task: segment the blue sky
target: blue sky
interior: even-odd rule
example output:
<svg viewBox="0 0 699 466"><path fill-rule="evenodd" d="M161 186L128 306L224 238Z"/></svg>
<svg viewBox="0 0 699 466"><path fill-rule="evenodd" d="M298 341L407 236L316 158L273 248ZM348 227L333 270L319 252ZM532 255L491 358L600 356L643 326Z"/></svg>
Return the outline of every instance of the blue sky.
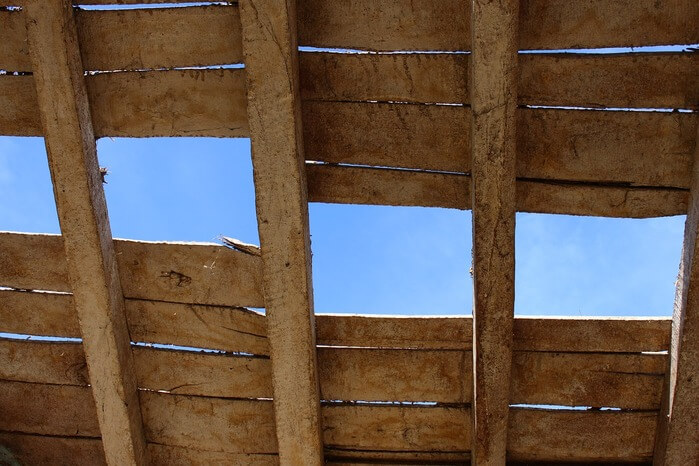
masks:
<svg viewBox="0 0 699 466"><path fill-rule="evenodd" d="M470 276L471 212L442 209L311 204L310 209L316 312L427 315L471 314L472 284ZM531 315L613 316L671 316L685 217L639 220L524 214L518 214L516 244L516 313ZM101 139L98 143L100 165L108 167L106 191L114 237L134 239L215 242L220 234L258 244L249 139L171 138L148 139ZM58 224L42 138L0 138L0 230L59 233Z"/></svg>

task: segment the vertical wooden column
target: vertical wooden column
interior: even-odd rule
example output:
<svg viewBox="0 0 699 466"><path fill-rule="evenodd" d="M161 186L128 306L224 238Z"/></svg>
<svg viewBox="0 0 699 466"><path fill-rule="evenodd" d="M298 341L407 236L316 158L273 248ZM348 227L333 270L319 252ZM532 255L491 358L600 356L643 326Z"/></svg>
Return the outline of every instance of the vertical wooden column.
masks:
<svg viewBox="0 0 699 466"><path fill-rule="evenodd" d="M318 465L323 461L318 383L317 378L315 336L306 178L304 164L298 81L298 53L296 31L295 0L244 0L240 2L248 97L248 115L251 134L258 223L262 252L265 301L273 374L274 403L281 464Z"/></svg>
<svg viewBox="0 0 699 466"><path fill-rule="evenodd" d="M515 115L517 104L517 33L519 0L472 0L471 104L472 108L472 186L474 298L473 319L473 372L474 390L472 411L473 421L472 465L505 465L509 406L514 310L514 278L515 266L514 245L515 223Z"/></svg>
<svg viewBox="0 0 699 466"><path fill-rule="evenodd" d="M669 352L669 366L666 376L664 393L656 436L654 456L654 465L663 466L699 464L699 242L696 238L699 234L699 127L698 129L688 214L686 221L683 247L679 273L676 285L676 293L673 317L671 345Z"/></svg>
<svg viewBox="0 0 699 466"><path fill-rule="evenodd" d="M107 462L112 465L146 464L146 449L128 332L125 319L123 297L115 257L106 204L97 159L96 148L72 8L70 0L38 0L25 3L25 10L35 81L58 214L62 232L70 280L83 338L83 344Z"/></svg>

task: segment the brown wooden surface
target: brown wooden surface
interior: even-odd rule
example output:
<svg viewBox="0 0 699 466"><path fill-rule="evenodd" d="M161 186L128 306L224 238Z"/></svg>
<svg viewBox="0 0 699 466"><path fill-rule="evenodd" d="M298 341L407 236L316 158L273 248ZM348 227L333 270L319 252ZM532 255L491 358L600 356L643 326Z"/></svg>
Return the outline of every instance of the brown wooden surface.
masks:
<svg viewBox="0 0 699 466"><path fill-rule="evenodd" d="M296 24L296 2L292 0L244 0L241 4L241 17L248 97L248 109L258 225L261 246L267 327L272 365L272 382L274 393L274 411L281 464L319 465L323 463L323 449L316 353L309 221L298 78L298 50Z"/></svg>
<svg viewBox="0 0 699 466"><path fill-rule="evenodd" d="M88 371L107 463L111 465L130 464L147 464L147 454L124 307L124 302L105 198L98 165L96 146L83 74L73 8L68 0L49 0L27 4L24 10L40 113L62 237L69 282L79 320Z"/></svg>
<svg viewBox="0 0 699 466"><path fill-rule="evenodd" d="M256 354L267 354L266 323L263 315L241 309L156 302L126 299L127 318L132 338L137 341L216 349L230 352L241 351ZM514 321L514 348L518 351L617 353L632 353L668 351L670 339L670 319L656 318L544 318L522 317ZM368 315L320 315L316 319L317 345L377 348L447 350L470 350L472 334L471 318L454 318L381 317ZM0 290L0 332L66 337L81 337L71 295L61 294Z"/></svg>
<svg viewBox="0 0 699 466"><path fill-rule="evenodd" d="M698 141L692 173L692 188L685 226L684 240L678 277L673 315L671 344L669 350L669 361L655 446L654 465L691 464L699 462L699 383L699 286L699 265L696 261L699 254L699 242L696 237L699 233L699 143Z"/></svg>
<svg viewBox="0 0 699 466"><path fill-rule="evenodd" d="M108 10L76 10L76 22L79 41L81 45L82 61L85 70L136 70L196 66L206 66L238 63L242 62L242 48L240 32L240 23L237 6L210 5L179 8ZM27 47L23 12L16 12L12 14L3 13L6 18L0 31L0 42L6 42L0 48L0 69L15 71L31 71L32 67ZM227 31L228 39L224 40L222 31Z"/></svg>
<svg viewBox="0 0 699 466"><path fill-rule="evenodd" d="M693 78L699 69L699 55L691 53L596 54L524 54L519 57L518 100L519 105L558 105L588 107L658 108L697 108L699 104L699 86ZM377 101L381 102L448 103L469 104L467 73L470 55L462 54L407 53L399 54L356 54L317 52L302 52L300 56L300 77L301 93L304 100L355 102Z"/></svg>
<svg viewBox="0 0 699 466"><path fill-rule="evenodd" d="M223 246L205 243L164 243L115 240L115 250L124 296L130 298L201 304L264 307L261 278L261 261L259 257L235 251ZM62 236L55 235L0 233L0 246L3 252L0 258L0 285L24 289L45 289L55 291L71 291L68 280ZM227 287L218 286L223 282L229 283Z"/></svg>
<svg viewBox="0 0 699 466"><path fill-rule="evenodd" d="M472 445L471 464L475 466L500 465L505 464L512 364L515 282L515 238L517 135L516 124L518 66L517 55L519 0L492 2L485 0L473 0L471 11L472 54L470 59L471 129L471 178L473 309L473 357L472 372L473 396L471 413L472 431ZM459 158L467 160L466 151Z"/></svg>

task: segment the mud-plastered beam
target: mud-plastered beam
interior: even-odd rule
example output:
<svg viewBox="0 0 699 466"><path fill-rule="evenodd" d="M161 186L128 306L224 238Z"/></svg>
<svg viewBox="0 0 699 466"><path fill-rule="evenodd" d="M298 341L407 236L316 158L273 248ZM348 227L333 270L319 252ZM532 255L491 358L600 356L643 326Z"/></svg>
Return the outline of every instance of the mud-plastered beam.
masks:
<svg viewBox="0 0 699 466"><path fill-rule="evenodd" d="M654 465L663 466L699 464L699 243L697 239L699 235L699 144L696 144L689 204L685 227L684 240L676 289L669 354L669 361L656 437L654 456ZM699 142L699 128L697 128L697 142Z"/></svg>
<svg viewBox="0 0 699 466"><path fill-rule="evenodd" d="M473 378L474 388L472 416L473 420L472 465L505 465L506 453L513 337L515 252L514 248L515 220L515 115L517 104L517 52L518 0L473 0L472 5L472 53L470 62L472 107L472 183L474 301L473 310Z"/></svg>
<svg viewBox="0 0 699 466"><path fill-rule="evenodd" d="M25 3L28 35L43 129L70 280L83 339L83 344L107 462L111 465L147 464L146 449L129 337L125 318L123 298L100 173L72 6L70 0L38 0Z"/></svg>
<svg viewBox="0 0 699 466"><path fill-rule="evenodd" d="M281 464L320 465L323 459L318 381L317 375L308 209L300 112L295 4L294 0L244 0L240 2L244 57L247 77L248 115L251 138L258 224L262 252L264 292L271 360L276 427Z"/></svg>

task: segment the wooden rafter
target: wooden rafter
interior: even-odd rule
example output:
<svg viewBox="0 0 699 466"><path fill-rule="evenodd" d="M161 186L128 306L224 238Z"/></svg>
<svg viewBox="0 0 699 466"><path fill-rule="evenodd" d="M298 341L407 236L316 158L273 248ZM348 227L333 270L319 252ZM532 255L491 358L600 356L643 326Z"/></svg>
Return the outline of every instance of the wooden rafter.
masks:
<svg viewBox="0 0 699 466"><path fill-rule="evenodd" d="M107 462L114 465L146 464L146 448L129 338L124 311L124 304L97 158L95 141L86 91L72 6L68 0L43 0L26 3L27 27L35 81L58 214L61 227L69 277L79 320L88 370Z"/></svg>
<svg viewBox="0 0 699 466"><path fill-rule="evenodd" d="M473 311L473 381L474 387L472 413L473 423L472 465L504 465L506 457L513 337L514 303L515 164L515 136L517 97L517 32L519 0L509 0L498 2L474 0L472 6L471 104L472 108L472 179L474 304Z"/></svg>
<svg viewBox="0 0 699 466"><path fill-rule="evenodd" d="M293 0L247 0L240 3L248 97L248 116L251 135L258 223L262 252L265 301L271 358L276 424L280 461L284 464L320 465L323 459L318 382L317 377L308 210L300 114L295 7Z"/></svg>
<svg viewBox="0 0 699 466"><path fill-rule="evenodd" d="M685 228L683 249L677 283L669 358L669 366L666 376L664 393L658 421L654 457L654 465L662 465L699 464L699 283L699 144L696 145L693 172L693 179Z"/></svg>

